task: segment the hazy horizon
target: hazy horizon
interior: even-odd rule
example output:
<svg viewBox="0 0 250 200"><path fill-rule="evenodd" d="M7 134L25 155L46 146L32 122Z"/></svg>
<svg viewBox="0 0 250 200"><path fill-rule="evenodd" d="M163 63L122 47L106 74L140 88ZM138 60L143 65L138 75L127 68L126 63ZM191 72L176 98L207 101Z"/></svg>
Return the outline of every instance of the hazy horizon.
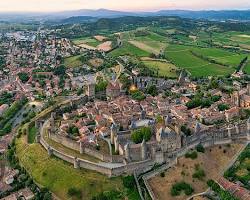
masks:
<svg viewBox="0 0 250 200"><path fill-rule="evenodd" d="M147 11L170 10L176 9L195 10L228 10L232 9L239 10L243 10L250 9L250 0L237 0L239 1L231 0L220 0L222 1L210 0L209 2L201 0L191 0L187 2L186 0L138 0L134 1L130 0L125 1L121 0L64 0L8 0L9 1L0 2L0 12L57 12L70 10L91 9L109 9L123 11Z"/></svg>

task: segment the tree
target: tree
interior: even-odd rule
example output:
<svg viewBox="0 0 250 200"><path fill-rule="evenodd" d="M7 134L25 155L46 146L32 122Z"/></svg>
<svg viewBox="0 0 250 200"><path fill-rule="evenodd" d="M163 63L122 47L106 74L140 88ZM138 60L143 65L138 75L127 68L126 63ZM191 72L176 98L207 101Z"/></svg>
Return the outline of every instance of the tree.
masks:
<svg viewBox="0 0 250 200"><path fill-rule="evenodd" d="M203 101L199 98L194 98L194 99L186 103L186 105L188 108L189 109L195 108L200 106L202 102Z"/></svg>
<svg viewBox="0 0 250 200"><path fill-rule="evenodd" d="M64 65L60 65L60 66L55 68L54 70L54 74L60 76L61 76L65 75L66 71L66 67Z"/></svg>
<svg viewBox="0 0 250 200"><path fill-rule="evenodd" d="M182 125L181 127L181 131L187 136L191 136L192 132L191 131L186 125Z"/></svg>
<svg viewBox="0 0 250 200"><path fill-rule="evenodd" d="M198 144L196 147L197 152L199 152L204 153L205 151L205 149L202 144Z"/></svg>
<svg viewBox="0 0 250 200"><path fill-rule="evenodd" d="M217 95L215 95L211 97L211 100L214 102L216 102L220 100L221 98L221 96Z"/></svg>
<svg viewBox="0 0 250 200"><path fill-rule="evenodd" d="M158 95L158 91L156 86L155 85L151 85L146 88L146 93L152 95L153 96L157 96Z"/></svg>
<svg viewBox="0 0 250 200"><path fill-rule="evenodd" d="M144 127L139 129L138 129L132 132L131 137L132 141L137 144L142 142L144 138L145 141L149 141L150 140L152 135L151 130L149 127Z"/></svg>
<svg viewBox="0 0 250 200"><path fill-rule="evenodd" d="M95 86L95 91L98 92L105 91L107 87L108 83L107 81L103 80L99 80L99 81Z"/></svg>
<svg viewBox="0 0 250 200"><path fill-rule="evenodd" d="M79 88L77 91L77 94L79 97L82 93L83 95L83 88Z"/></svg>
<svg viewBox="0 0 250 200"><path fill-rule="evenodd" d="M69 135L78 136L79 134L79 129L78 128L74 126L70 126L68 129L68 131L67 131Z"/></svg>
<svg viewBox="0 0 250 200"><path fill-rule="evenodd" d="M138 90L135 91L131 91L131 94L132 98L138 101L141 101L145 99L146 98L144 94L142 94L144 93Z"/></svg>
<svg viewBox="0 0 250 200"><path fill-rule="evenodd" d="M19 74L18 72L19 79L24 83L26 83L29 79L29 75L28 74L24 72L20 72Z"/></svg>
<svg viewBox="0 0 250 200"><path fill-rule="evenodd" d="M218 107L219 111L224 111L229 109L229 105L227 104L219 104Z"/></svg>
<svg viewBox="0 0 250 200"><path fill-rule="evenodd" d="M218 81L213 79L212 81L211 79L211 81L208 87L210 88L208 89L215 89L219 87L219 85Z"/></svg>
<svg viewBox="0 0 250 200"><path fill-rule="evenodd" d="M129 77L124 74L122 74L119 79L122 84L122 86L123 88L128 90L132 83L131 79L127 78Z"/></svg>

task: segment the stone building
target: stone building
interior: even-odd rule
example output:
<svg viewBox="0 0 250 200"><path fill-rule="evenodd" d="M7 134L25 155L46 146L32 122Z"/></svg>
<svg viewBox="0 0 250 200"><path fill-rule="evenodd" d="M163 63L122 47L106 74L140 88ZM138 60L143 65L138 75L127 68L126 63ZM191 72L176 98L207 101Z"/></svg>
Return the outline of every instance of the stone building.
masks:
<svg viewBox="0 0 250 200"><path fill-rule="evenodd" d="M87 86L86 95L91 98L95 97L95 84L93 83L89 83Z"/></svg>
<svg viewBox="0 0 250 200"><path fill-rule="evenodd" d="M120 82L114 81L116 82L109 82L109 83L106 89L106 93L107 99L113 99L119 96L120 96L121 92L121 87L119 83Z"/></svg>
<svg viewBox="0 0 250 200"><path fill-rule="evenodd" d="M247 86L247 88L237 91L234 92L231 96L232 105L233 103L235 106L242 107L247 108L245 107L250 107L250 83L248 83Z"/></svg>
<svg viewBox="0 0 250 200"><path fill-rule="evenodd" d="M156 139L159 144L164 152L168 151L169 150L175 150L181 148L181 135L175 131L171 129L168 127L162 127L158 129L156 133Z"/></svg>

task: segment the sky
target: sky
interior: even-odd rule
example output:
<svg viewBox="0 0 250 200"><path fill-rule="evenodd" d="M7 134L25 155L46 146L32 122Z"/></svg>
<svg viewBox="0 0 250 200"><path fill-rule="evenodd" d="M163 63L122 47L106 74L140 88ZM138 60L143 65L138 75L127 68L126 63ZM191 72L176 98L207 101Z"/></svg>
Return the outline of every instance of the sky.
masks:
<svg viewBox="0 0 250 200"><path fill-rule="evenodd" d="M98 9L102 8L109 9L125 11L153 11L165 9L178 9L201 10L207 10L212 9L216 10L225 9L250 9L250 0L0 0L0 12L21 11L38 12L45 12L70 10L89 9Z"/></svg>

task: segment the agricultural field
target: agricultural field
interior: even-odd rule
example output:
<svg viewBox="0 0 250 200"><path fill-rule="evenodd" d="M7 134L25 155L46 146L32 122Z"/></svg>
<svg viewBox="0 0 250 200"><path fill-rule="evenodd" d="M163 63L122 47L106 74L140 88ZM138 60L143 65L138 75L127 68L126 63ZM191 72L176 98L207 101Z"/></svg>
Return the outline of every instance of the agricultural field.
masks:
<svg viewBox="0 0 250 200"><path fill-rule="evenodd" d="M232 38L229 38L233 41L234 41L240 44L245 44L250 45L250 34L248 35L249 34L245 34L239 33L241 34L236 34L230 37Z"/></svg>
<svg viewBox="0 0 250 200"><path fill-rule="evenodd" d="M242 59L243 59L248 55L246 54L239 54L227 51L222 49L210 48L198 48L193 50L194 52L210 59L212 59L223 65L228 65L228 66L236 68L238 66Z"/></svg>
<svg viewBox="0 0 250 200"><path fill-rule="evenodd" d="M80 37L82 38L77 38L72 40L72 41L75 45L79 45L84 44L94 47L96 47L102 43L102 42L98 40L93 37L94 38L90 37Z"/></svg>
<svg viewBox="0 0 250 200"><path fill-rule="evenodd" d="M108 41L104 42L98 45L97 48L99 50L106 52L111 50L112 48L112 42L111 41Z"/></svg>
<svg viewBox="0 0 250 200"><path fill-rule="evenodd" d="M133 45L141 49L150 53L159 54L160 52L161 51L165 49L167 45L167 38L162 36L155 33L149 32L147 32L147 35L143 36L135 36L132 38L130 38L129 42Z"/></svg>
<svg viewBox="0 0 250 200"><path fill-rule="evenodd" d="M157 55L164 51L167 60L172 62L177 68L185 68L193 77L214 76L225 76L233 73L237 68L240 63L248 54L246 53L238 53L221 48L209 47L209 44L217 44L222 47L244 48L245 49L250 48L250 34L238 32L232 32L221 33L216 31L211 33L203 31L188 34L174 29L167 29L147 27L147 28L142 27L132 31L128 31L120 33L122 39L123 45L108 54L114 57L117 57L121 55L127 55L139 58L144 57L148 57L153 54ZM92 37L75 39L73 42L79 45L87 45L98 48L102 42L99 40L104 38L103 37L99 38ZM152 64L151 68L155 69L159 68L161 75L170 75L170 77L175 77L174 73L170 73L169 66L165 65L165 66L160 62L148 63L148 61L144 63L148 66ZM80 61L75 57L65 58L66 65L72 65L72 67L81 65ZM249 74L250 68L247 64L244 71Z"/></svg>
<svg viewBox="0 0 250 200"><path fill-rule="evenodd" d="M170 60L178 67L183 68L187 70L191 73L192 76L199 77L205 76L220 75L227 75L232 73L236 70L234 68L212 63L206 60L196 56L192 54L191 50L196 50L198 49L196 47L180 45L170 44L172 45L169 45L165 52L165 56ZM209 50L208 53L209 53L210 49L206 49L202 51L204 51Z"/></svg>
<svg viewBox="0 0 250 200"><path fill-rule="evenodd" d="M231 32L216 33L216 32L212 34L212 37L213 43L218 44L221 46L230 46L239 48L243 50L249 50L250 48L250 33L236 32L231 31Z"/></svg>
<svg viewBox="0 0 250 200"><path fill-rule="evenodd" d="M174 78L172 77L177 77L177 68L172 64L165 61L161 61L147 60L148 61L143 61L143 62L148 68L153 70L154 71L158 71L159 69L159 76L169 77Z"/></svg>
<svg viewBox="0 0 250 200"><path fill-rule="evenodd" d="M116 49L109 53L109 55L114 56L112 57L117 57L123 55L127 55L139 57L147 57L151 54L150 53L135 46L126 41L124 41L122 47Z"/></svg>
<svg viewBox="0 0 250 200"><path fill-rule="evenodd" d="M150 179L149 183L152 188L157 199L162 200L168 199L175 200L184 200L188 197L183 193L177 196L171 196L171 189L174 183L178 183L183 181L191 185L194 190L193 194L204 192L207 188L207 180L211 179L218 180L223 174L223 170L225 169L232 158L240 149L244 145L240 144L233 144L229 146L227 145L215 146L210 148L206 148L204 153L198 153L198 157L193 159L184 157L179 158L178 164L171 168L166 171L163 176L159 175Z"/></svg>
<svg viewBox="0 0 250 200"><path fill-rule="evenodd" d="M250 75L250 63L249 60L245 66L243 71L247 74Z"/></svg>
<svg viewBox="0 0 250 200"><path fill-rule="evenodd" d="M190 72L191 75L195 77L210 76L223 76L231 74L236 70L240 63L249 54L245 53L238 53L221 48L209 47L209 41L218 42L222 46L226 44L231 45L236 45L232 38L235 37L241 37L249 39L247 35L242 35L238 32L228 32L225 37L224 33L216 33L210 34L203 31L196 33L185 34L174 29L167 30L158 28L141 28L133 31L129 31L121 33L123 42L123 46L114 50L109 54L116 57L120 55L128 55L138 57L146 57L149 55L154 54L158 55L161 51L165 52L165 56L167 60L172 62L176 67L185 69ZM153 68L157 68L163 69L163 65L160 63L154 63ZM168 72L168 65L167 68L164 72ZM179 42L181 44L174 44Z"/></svg>
<svg viewBox="0 0 250 200"><path fill-rule="evenodd" d="M80 55L76 55L78 56L73 56L65 58L64 63L66 67L72 67L72 68L81 66L82 64L82 63L79 58L82 56Z"/></svg>
<svg viewBox="0 0 250 200"><path fill-rule="evenodd" d="M82 170L76 170L70 165L58 159L49 157L46 151L38 144L26 144L24 136L17 140L16 145L17 154L20 161L21 165L25 167L39 185L46 187L50 190L57 196L61 199L65 200L68 199L81 199L76 197L73 198L68 195L69 188L74 188L81 192L83 199L91 199L98 194L102 192L115 190L120 192L128 197L128 200L135 200L139 199L139 195L136 190L131 191L124 188L121 177L113 178L109 178L101 174L88 170L80 169Z"/></svg>

